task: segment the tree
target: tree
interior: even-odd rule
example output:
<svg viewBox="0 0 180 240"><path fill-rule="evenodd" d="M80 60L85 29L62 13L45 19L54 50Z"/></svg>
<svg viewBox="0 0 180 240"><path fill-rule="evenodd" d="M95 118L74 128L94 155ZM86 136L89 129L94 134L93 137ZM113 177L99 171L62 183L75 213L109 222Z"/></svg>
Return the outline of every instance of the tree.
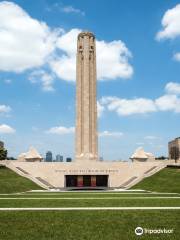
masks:
<svg viewBox="0 0 180 240"><path fill-rule="evenodd" d="M178 148L176 147L172 147L170 151L171 159L174 159L175 161L175 163L177 163L177 159L178 160L180 156L180 152Z"/></svg>
<svg viewBox="0 0 180 240"><path fill-rule="evenodd" d="M0 147L0 160L5 160L7 157L7 150L2 147Z"/></svg>
<svg viewBox="0 0 180 240"><path fill-rule="evenodd" d="M168 158L164 156L159 156L161 157L157 157L156 160L166 160Z"/></svg>

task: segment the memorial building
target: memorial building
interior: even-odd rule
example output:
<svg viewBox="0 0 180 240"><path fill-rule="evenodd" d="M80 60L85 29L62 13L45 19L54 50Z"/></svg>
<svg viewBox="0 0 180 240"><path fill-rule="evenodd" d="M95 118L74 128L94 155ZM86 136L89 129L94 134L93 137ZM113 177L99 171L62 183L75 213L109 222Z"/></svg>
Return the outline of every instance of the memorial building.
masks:
<svg viewBox="0 0 180 240"><path fill-rule="evenodd" d="M53 163L40 162L14 161L8 164L8 167L22 175L27 177L44 187L49 188L67 188L71 189L100 188L126 188L134 184L150 174L160 170L164 165L161 166L161 162L142 162L100 161L98 154L98 141L97 118L96 80L96 43L94 34L90 32L82 32L78 35L77 42L77 51L76 74L76 125L75 148L75 158L70 162Z"/></svg>

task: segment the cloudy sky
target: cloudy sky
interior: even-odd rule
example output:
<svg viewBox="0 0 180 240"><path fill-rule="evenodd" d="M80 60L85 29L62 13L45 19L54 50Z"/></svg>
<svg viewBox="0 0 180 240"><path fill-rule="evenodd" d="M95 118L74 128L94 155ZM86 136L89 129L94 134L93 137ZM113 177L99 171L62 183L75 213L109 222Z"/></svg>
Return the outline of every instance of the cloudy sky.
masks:
<svg viewBox="0 0 180 240"><path fill-rule="evenodd" d="M16 1L0 1L0 139L5 141L10 156L16 156L20 153L26 151L32 145L44 155L47 150L51 150L55 154L59 153L65 156L74 157L75 96L75 68L76 42L77 34L83 30L90 30L96 35L97 55L98 116L99 146L99 154L107 160L118 159L128 159L135 149L141 146L147 151L153 153L157 156L167 154L167 141L180 135L180 2L173 0L144 1L140 0L135 1L129 0L124 1L114 0L110 1L100 0L69 1L41 0L34 1L28 0L18 0Z"/></svg>

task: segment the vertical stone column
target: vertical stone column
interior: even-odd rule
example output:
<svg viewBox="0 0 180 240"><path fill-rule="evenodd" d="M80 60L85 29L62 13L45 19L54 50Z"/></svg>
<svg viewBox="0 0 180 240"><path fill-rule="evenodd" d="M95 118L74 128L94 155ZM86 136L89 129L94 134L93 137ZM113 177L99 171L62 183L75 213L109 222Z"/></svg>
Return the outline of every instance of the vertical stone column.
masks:
<svg viewBox="0 0 180 240"><path fill-rule="evenodd" d="M88 32L83 32L78 35L77 48L77 61L76 70L77 74L76 79L76 136L76 160L98 160L97 131L97 112L96 89L96 56L95 37L92 33Z"/></svg>

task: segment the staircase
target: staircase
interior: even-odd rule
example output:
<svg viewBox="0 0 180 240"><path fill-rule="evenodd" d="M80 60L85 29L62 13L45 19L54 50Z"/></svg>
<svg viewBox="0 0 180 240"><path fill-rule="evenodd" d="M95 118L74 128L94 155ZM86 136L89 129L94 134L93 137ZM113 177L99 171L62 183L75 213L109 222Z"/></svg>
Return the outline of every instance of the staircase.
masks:
<svg viewBox="0 0 180 240"><path fill-rule="evenodd" d="M13 171L20 175L29 179L34 182L38 185L42 187L43 188L48 190L49 189L56 188L53 186L44 179L41 177L34 177L26 171L23 169L19 167L15 167L10 161L6 160L1 162L3 163L2 164Z"/></svg>
<svg viewBox="0 0 180 240"><path fill-rule="evenodd" d="M170 163L166 162L164 163L159 164L161 165L151 167L151 168L145 171L143 175L139 176L134 176L124 182L119 188L128 189L135 185L136 184L144 179L144 178L149 177L153 175L157 172L158 172L164 168Z"/></svg>

